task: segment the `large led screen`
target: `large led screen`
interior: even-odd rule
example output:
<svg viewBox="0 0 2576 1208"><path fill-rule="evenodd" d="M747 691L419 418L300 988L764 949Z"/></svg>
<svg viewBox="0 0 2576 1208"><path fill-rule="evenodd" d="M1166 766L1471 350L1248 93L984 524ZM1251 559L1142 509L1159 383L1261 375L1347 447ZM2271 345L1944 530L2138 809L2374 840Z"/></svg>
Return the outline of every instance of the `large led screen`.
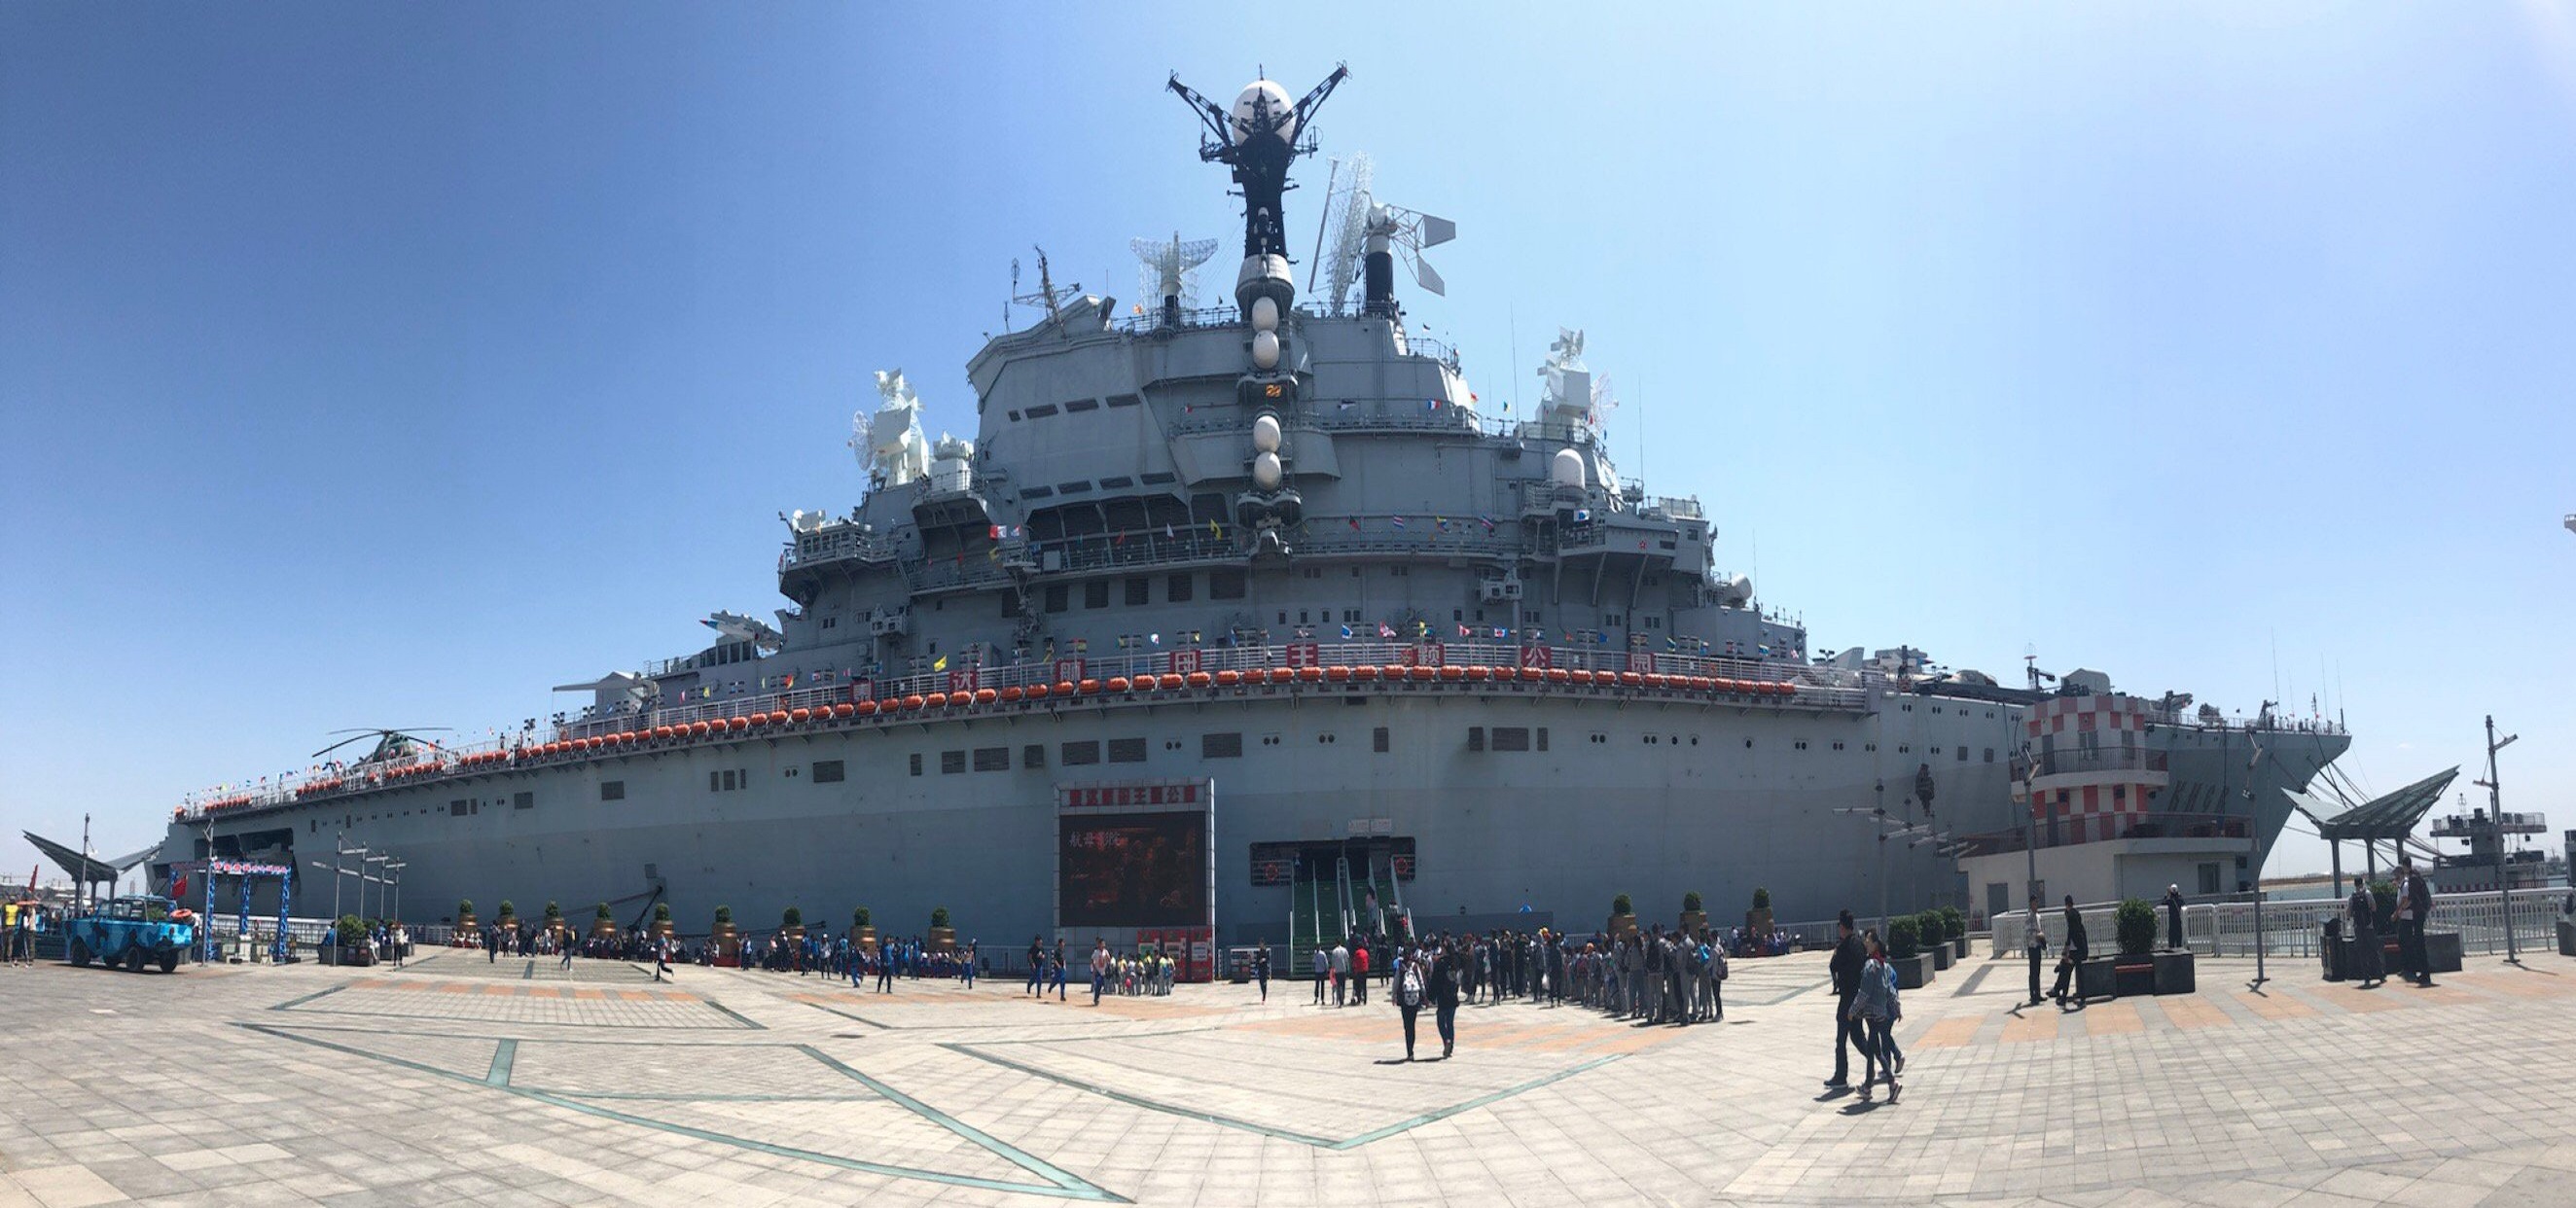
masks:
<svg viewBox="0 0 2576 1208"><path fill-rule="evenodd" d="M1071 815L1061 817L1059 913L1062 927L1136 927L1203 926L1208 916L1206 815L1193 812L1154 813Z"/></svg>

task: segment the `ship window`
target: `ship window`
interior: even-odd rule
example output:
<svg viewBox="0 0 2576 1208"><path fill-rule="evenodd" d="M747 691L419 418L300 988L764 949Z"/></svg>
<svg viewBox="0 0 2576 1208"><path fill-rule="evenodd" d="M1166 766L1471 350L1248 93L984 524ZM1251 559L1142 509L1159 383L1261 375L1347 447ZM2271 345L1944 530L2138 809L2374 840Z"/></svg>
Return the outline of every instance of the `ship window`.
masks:
<svg viewBox="0 0 2576 1208"><path fill-rule="evenodd" d="M1387 753L1390 749L1390 736L1388 727L1376 727L1373 731L1373 752L1378 753Z"/></svg>
<svg viewBox="0 0 2576 1208"><path fill-rule="evenodd" d="M1108 740L1107 758L1109 763L1140 763L1146 760L1145 739L1139 737Z"/></svg>
<svg viewBox="0 0 2576 1208"><path fill-rule="evenodd" d="M1033 485L1020 491L1019 497L1023 500L1046 498L1052 497L1054 491L1051 486L1039 485Z"/></svg>
<svg viewBox="0 0 2576 1208"><path fill-rule="evenodd" d="M1058 413L1058 406L1051 404L1041 404L1025 409L1025 415L1030 419L1044 418L1053 416Z"/></svg>
<svg viewBox="0 0 2576 1208"><path fill-rule="evenodd" d="M1108 583L1103 579L1085 583L1085 598L1084 607L1088 609L1104 608L1108 606Z"/></svg>
<svg viewBox="0 0 2576 1208"><path fill-rule="evenodd" d="M1064 742L1061 749L1061 763L1067 766L1092 765L1100 763L1100 744L1095 740Z"/></svg>
<svg viewBox="0 0 2576 1208"><path fill-rule="evenodd" d="M1317 740L1319 744L1334 744L1337 740L1334 734L1328 733L1321 733L1317 735Z"/></svg>
<svg viewBox="0 0 2576 1208"><path fill-rule="evenodd" d="M1838 751L1845 749L1845 744L1839 740L1831 744L1831 749Z"/></svg>
<svg viewBox="0 0 2576 1208"><path fill-rule="evenodd" d="M1968 757L1968 748L1961 746L1956 749L1956 761L1963 762L1967 761Z"/></svg>
<svg viewBox="0 0 2576 1208"><path fill-rule="evenodd" d="M1045 587L1044 602L1045 611L1052 613L1063 612L1069 608L1069 586L1064 584L1052 584Z"/></svg>
<svg viewBox="0 0 2576 1208"><path fill-rule="evenodd" d="M599 786L599 800L604 801L613 801L625 799L625 787L622 781L602 781Z"/></svg>
<svg viewBox="0 0 2576 1208"><path fill-rule="evenodd" d="M1802 751L1808 749L1808 742L1801 740L1793 743L1794 749Z"/></svg>
<svg viewBox="0 0 2576 1208"><path fill-rule="evenodd" d="M1909 712L1913 711L1913 706L1909 703L1901 705L1901 711Z"/></svg>
<svg viewBox="0 0 2576 1208"><path fill-rule="evenodd" d="M2198 863L2197 870L2199 893L2206 895L2220 893L2220 866L2217 862Z"/></svg>
<svg viewBox="0 0 2576 1208"><path fill-rule="evenodd" d="M450 801L450 811L452 816L464 816L469 813L468 802L462 799Z"/></svg>
<svg viewBox="0 0 2576 1208"><path fill-rule="evenodd" d="M1525 727L1495 727L1492 731L1492 750L1499 752L1524 752L1529 750L1529 730Z"/></svg>
<svg viewBox="0 0 2576 1208"><path fill-rule="evenodd" d="M1468 727L1467 736L1467 749L1471 752L1481 752L1486 749L1485 732L1484 726Z"/></svg>
<svg viewBox="0 0 2576 1208"><path fill-rule="evenodd" d="M1141 475L1141 481L1147 485L1168 485L1176 482L1176 476L1168 472L1149 472Z"/></svg>
<svg viewBox="0 0 2576 1208"><path fill-rule="evenodd" d="M940 765L942 774L960 774L966 771L966 752L962 750L948 750L940 753Z"/></svg>
<svg viewBox="0 0 2576 1208"><path fill-rule="evenodd" d="M1086 412L1099 409L1099 401L1092 399L1078 399L1069 401L1064 404L1064 409L1068 414Z"/></svg>
<svg viewBox="0 0 2576 1208"><path fill-rule="evenodd" d="M1104 489L1120 489L1131 488L1134 484L1134 480L1127 476L1110 476L1099 479L1099 486Z"/></svg>
<svg viewBox="0 0 2576 1208"><path fill-rule="evenodd" d="M1039 769L1044 767L1046 763L1045 748L1043 744L1030 744L1023 747L1022 758L1023 767L1029 769Z"/></svg>
<svg viewBox="0 0 2576 1208"><path fill-rule="evenodd" d="M2126 798L2126 785L2115 784L2113 787L2113 800L2116 802L2125 802Z"/></svg>
<svg viewBox="0 0 2576 1208"><path fill-rule="evenodd" d="M1275 747L1280 745L1280 736L1276 734L1266 734L1261 737L1260 744L1266 747Z"/></svg>
<svg viewBox="0 0 2576 1208"><path fill-rule="evenodd" d="M973 769L978 772L997 771L1008 771L1010 766L1008 747L990 747L973 750Z"/></svg>
<svg viewBox="0 0 2576 1208"><path fill-rule="evenodd" d="M1991 764L1995 759L1995 749L1986 747L1983 751L1983 762Z"/></svg>
<svg viewBox="0 0 2576 1208"><path fill-rule="evenodd" d="M1910 744L1900 744L1898 748L1898 753L1903 754L1910 753Z"/></svg>
<svg viewBox="0 0 2576 1208"><path fill-rule="evenodd" d="M1864 751L1874 752L1878 749L1877 744L1873 742L1864 744Z"/></svg>
<svg viewBox="0 0 2576 1208"><path fill-rule="evenodd" d="M924 772L923 759L920 753L916 752L909 755L909 775L917 777L922 776Z"/></svg>
<svg viewBox="0 0 2576 1208"><path fill-rule="evenodd" d="M1140 405L1141 400L1140 396L1135 394L1117 394L1108 397L1107 406L1114 408Z"/></svg>
<svg viewBox="0 0 2576 1208"><path fill-rule="evenodd" d="M1074 481L1055 484L1055 490L1062 494L1071 494L1084 492L1090 490L1092 484L1087 480L1076 480Z"/></svg>
<svg viewBox="0 0 2576 1208"><path fill-rule="evenodd" d="M512 803L514 809L528 809L533 808L533 792L519 792L514 794Z"/></svg>
<svg viewBox="0 0 2576 1208"><path fill-rule="evenodd" d="M1123 580L1124 604L1130 607L1143 606L1150 603L1150 579L1143 577L1130 577Z"/></svg>
<svg viewBox="0 0 2576 1208"><path fill-rule="evenodd" d="M1356 623L1360 621L1361 615L1361 610L1353 608L1343 610L1342 620L1347 623Z"/></svg>
<svg viewBox="0 0 2576 1208"><path fill-rule="evenodd" d="M845 766L843 761L837 760L813 762L810 771L810 782L815 783L830 783L843 782L845 778Z"/></svg>
<svg viewBox="0 0 2576 1208"><path fill-rule="evenodd" d="M1246 593L1246 575L1241 569L1222 568L1209 571L1209 599L1243 599Z"/></svg>
<svg viewBox="0 0 2576 1208"><path fill-rule="evenodd" d="M1017 410L1012 410L1007 412L1008 419L1013 422L1018 422L1021 418L1021 413Z"/></svg>
<svg viewBox="0 0 2576 1208"><path fill-rule="evenodd" d="M1193 597L1193 576L1187 573L1177 573L1169 576L1167 580L1167 602L1174 603L1189 602Z"/></svg>
<svg viewBox="0 0 2576 1208"><path fill-rule="evenodd" d="M1239 758L1242 753L1242 737L1239 731L1226 733L1207 733L1202 735L1201 759L1225 758Z"/></svg>

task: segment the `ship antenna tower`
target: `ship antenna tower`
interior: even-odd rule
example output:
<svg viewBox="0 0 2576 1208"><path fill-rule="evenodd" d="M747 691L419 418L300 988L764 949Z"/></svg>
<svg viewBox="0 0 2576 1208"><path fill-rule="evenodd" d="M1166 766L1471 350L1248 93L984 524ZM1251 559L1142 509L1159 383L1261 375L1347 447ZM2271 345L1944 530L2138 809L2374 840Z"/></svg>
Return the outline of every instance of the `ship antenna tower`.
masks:
<svg viewBox="0 0 2576 1208"><path fill-rule="evenodd" d="M1262 78L1243 88L1230 107L1214 102L1171 75L1166 87L1188 104L1203 126L1199 152L1202 161L1226 163L1245 206L1244 260L1236 289L1238 303L1248 315L1255 297L1270 296L1284 311L1293 300L1295 285L1288 263L1282 199L1288 187L1288 170L1295 159L1315 151L1310 122L1348 72L1339 64L1331 74L1292 104L1279 84Z"/></svg>

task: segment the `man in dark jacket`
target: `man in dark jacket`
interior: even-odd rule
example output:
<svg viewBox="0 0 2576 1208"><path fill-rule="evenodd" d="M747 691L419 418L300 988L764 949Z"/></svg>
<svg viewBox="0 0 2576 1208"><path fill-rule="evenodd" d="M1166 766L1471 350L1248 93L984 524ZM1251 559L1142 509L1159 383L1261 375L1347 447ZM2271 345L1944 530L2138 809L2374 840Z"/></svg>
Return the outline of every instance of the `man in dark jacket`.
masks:
<svg viewBox="0 0 2576 1208"><path fill-rule="evenodd" d="M1850 1047L1856 1043L1866 1046L1866 1040L1853 1015L1852 1008L1865 962L1860 942L1855 935L1851 913L1847 909L1840 912L1837 925L1838 939L1829 962L1829 971L1836 1000L1835 1012L1836 1028L1834 1073L1823 1084L1830 1088L1848 1087L1848 1056Z"/></svg>
<svg viewBox="0 0 2576 1208"><path fill-rule="evenodd" d="M1431 1005L1435 1013L1435 1025L1442 1042L1442 1055L1445 1060L1455 1051L1455 1020L1459 999L1458 969L1466 954L1464 948L1454 943L1444 942L1432 948L1428 991Z"/></svg>
<svg viewBox="0 0 2576 1208"><path fill-rule="evenodd" d="M2168 891L2163 900L2167 915L2168 927L2168 948L2179 950L2185 948L2184 935L2183 912L2185 901L2177 884L2169 884Z"/></svg>
<svg viewBox="0 0 2576 1208"><path fill-rule="evenodd" d="M2070 981L2074 984L2076 1003L2079 1007L2085 1005L2079 971L2089 949L2084 923L2071 894L2063 898L2067 935L2052 996L2061 1007L2066 1003Z"/></svg>
<svg viewBox="0 0 2576 1208"><path fill-rule="evenodd" d="M2399 927L2401 952L2410 952L2409 969L2417 978L2420 987L2434 987L2425 936L2425 928L2432 905L2432 893L2420 870L2409 862L2403 866L2404 876L2398 888L2401 904Z"/></svg>

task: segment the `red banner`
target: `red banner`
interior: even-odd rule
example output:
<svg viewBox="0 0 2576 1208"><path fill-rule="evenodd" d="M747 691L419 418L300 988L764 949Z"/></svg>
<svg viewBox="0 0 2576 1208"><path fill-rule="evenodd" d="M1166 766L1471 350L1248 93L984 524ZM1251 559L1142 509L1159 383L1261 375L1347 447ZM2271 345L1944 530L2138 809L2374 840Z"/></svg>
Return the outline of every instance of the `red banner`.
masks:
<svg viewBox="0 0 2576 1208"><path fill-rule="evenodd" d="M1201 666L1201 651L1193 648L1171 650L1168 655L1168 670L1173 673L1185 674L1199 671Z"/></svg>

